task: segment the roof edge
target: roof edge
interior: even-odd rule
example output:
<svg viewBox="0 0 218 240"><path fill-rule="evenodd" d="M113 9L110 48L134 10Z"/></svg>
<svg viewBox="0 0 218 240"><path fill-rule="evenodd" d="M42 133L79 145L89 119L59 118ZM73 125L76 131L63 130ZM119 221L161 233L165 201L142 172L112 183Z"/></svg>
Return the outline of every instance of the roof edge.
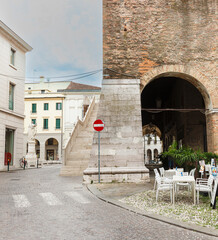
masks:
<svg viewBox="0 0 218 240"><path fill-rule="evenodd" d="M32 50L33 48L20 37L12 30L5 24L0 20L0 28L1 28L15 40L21 44L26 50L27 52Z"/></svg>

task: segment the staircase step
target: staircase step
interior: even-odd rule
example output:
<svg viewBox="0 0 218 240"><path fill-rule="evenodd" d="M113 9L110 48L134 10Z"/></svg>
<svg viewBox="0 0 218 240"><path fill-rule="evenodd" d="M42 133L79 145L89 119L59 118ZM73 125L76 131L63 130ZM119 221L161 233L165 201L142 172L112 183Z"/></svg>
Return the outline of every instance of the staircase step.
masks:
<svg viewBox="0 0 218 240"><path fill-rule="evenodd" d="M83 126L77 134L76 138L73 138L72 143L71 141L72 147L72 148L70 152L66 158L66 165L62 166L61 170L60 175L67 176L74 176L83 175L83 171L88 167L92 146L94 131L93 126L93 122L96 120L98 108L98 104L95 104L94 107L90 113L89 119L86 119Z"/></svg>

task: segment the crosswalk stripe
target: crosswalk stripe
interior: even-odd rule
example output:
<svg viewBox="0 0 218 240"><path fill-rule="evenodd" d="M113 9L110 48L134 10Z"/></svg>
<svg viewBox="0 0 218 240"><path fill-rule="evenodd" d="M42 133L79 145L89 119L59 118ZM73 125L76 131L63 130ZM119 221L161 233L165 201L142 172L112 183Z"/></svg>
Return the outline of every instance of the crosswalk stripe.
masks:
<svg viewBox="0 0 218 240"><path fill-rule="evenodd" d="M83 204L87 204L91 202L90 201L79 193L77 192L64 192L64 194L70 197L74 200L78 202Z"/></svg>
<svg viewBox="0 0 218 240"><path fill-rule="evenodd" d="M61 201L53 194L49 192L47 193L39 193L39 194L48 205L53 206L58 205L62 205Z"/></svg>
<svg viewBox="0 0 218 240"><path fill-rule="evenodd" d="M12 195L15 205L16 208L25 208L31 206L30 202L28 200L25 195Z"/></svg>

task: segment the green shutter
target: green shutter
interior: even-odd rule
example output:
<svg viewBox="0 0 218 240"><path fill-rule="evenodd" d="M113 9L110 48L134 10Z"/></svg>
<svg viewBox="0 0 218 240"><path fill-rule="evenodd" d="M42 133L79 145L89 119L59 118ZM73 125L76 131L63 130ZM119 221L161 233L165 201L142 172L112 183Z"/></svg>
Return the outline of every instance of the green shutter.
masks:
<svg viewBox="0 0 218 240"><path fill-rule="evenodd" d="M48 129L48 119L44 119L43 129L44 127L44 129Z"/></svg>
<svg viewBox="0 0 218 240"><path fill-rule="evenodd" d="M62 103L56 103L56 110L62 110Z"/></svg>
<svg viewBox="0 0 218 240"><path fill-rule="evenodd" d="M60 129L60 119L56 119L56 129Z"/></svg>
<svg viewBox="0 0 218 240"><path fill-rule="evenodd" d="M14 109L14 84L13 86L10 82L9 91L9 109L12 110Z"/></svg>
<svg viewBox="0 0 218 240"><path fill-rule="evenodd" d="M32 123L35 124L36 124L36 119L32 119Z"/></svg>
<svg viewBox="0 0 218 240"><path fill-rule="evenodd" d="M44 110L48 110L49 108L49 104L48 103L44 103Z"/></svg>
<svg viewBox="0 0 218 240"><path fill-rule="evenodd" d="M36 104L32 104L32 113L36 113Z"/></svg>

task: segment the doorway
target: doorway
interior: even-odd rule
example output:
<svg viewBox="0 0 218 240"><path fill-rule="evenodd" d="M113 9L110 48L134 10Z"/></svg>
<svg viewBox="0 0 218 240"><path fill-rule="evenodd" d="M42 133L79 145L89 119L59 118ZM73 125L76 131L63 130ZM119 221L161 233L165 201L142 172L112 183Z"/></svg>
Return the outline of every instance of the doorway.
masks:
<svg viewBox="0 0 218 240"><path fill-rule="evenodd" d="M196 150L199 149L203 151L207 151L207 137L206 128L205 105L203 97L197 88L188 81L178 77L174 77L158 77L145 86L141 95L142 117L142 125L152 124L157 126L161 132L161 139L163 143L163 150L167 150L174 139L181 145L182 144L191 147Z"/></svg>
<svg viewBox="0 0 218 240"><path fill-rule="evenodd" d="M14 132L16 132L12 129L6 128L5 135L5 156L9 156L11 158L10 165L13 165L14 153ZM7 165L7 162L5 158L5 165Z"/></svg>

